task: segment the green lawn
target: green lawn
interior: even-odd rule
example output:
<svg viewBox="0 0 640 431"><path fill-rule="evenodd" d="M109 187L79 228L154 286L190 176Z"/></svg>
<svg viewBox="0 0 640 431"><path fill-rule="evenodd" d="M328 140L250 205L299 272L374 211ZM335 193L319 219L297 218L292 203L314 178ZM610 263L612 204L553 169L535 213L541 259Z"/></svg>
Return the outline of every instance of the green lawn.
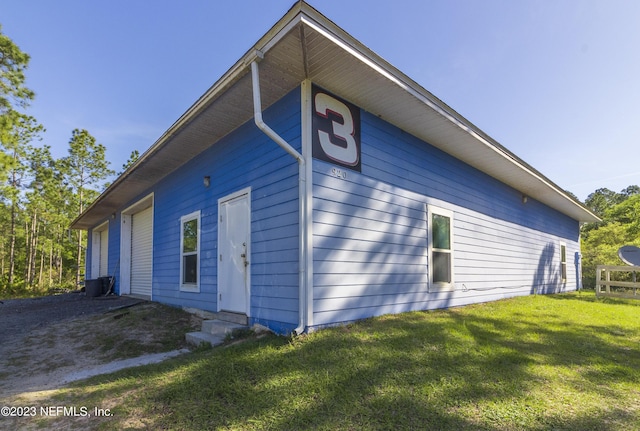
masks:
<svg viewBox="0 0 640 431"><path fill-rule="evenodd" d="M45 404L110 408L109 418L61 418L57 424L85 429L164 429L303 430L307 429L344 430L640 430L640 302L596 298L591 292L544 296L530 296L448 310L389 315L292 339L273 336L254 338L227 347L198 351L159 365L143 367L95 378L59 392ZM40 417L39 424L45 427L57 425Z"/></svg>

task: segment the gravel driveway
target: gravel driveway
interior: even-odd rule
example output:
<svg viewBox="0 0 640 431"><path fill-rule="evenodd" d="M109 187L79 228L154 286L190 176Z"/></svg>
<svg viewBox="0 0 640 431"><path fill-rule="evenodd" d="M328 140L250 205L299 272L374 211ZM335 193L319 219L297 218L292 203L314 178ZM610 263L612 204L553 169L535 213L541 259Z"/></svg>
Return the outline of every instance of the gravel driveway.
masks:
<svg viewBox="0 0 640 431"><path fill-rule="evenodd" d="M158 304L134 298L114 296L91 298L80 292L29 299L3 300L0 306L0 405L17 405L18 399L11 398L18 395L23 402L43 391L58 388L73 380L68 377L77 374L81 378L101 373L93 371L118 363L107 358L107 354L91 347L94 337L111 333L119 318L130 314L129 306L140 304L135 310L154 309ZM121 337L132 342L153 345L157 337L162 337L162 326L152 325L156 330L134 328ZM86 327L101 321L100 330ZM111 367L102 372L110 372L118 368ZM137 365L150 361L137 361ZM0 429L6 428L0 422ZM134 366L127 363L122 366Z"/></svg>
<svg viewBox="0 0 640 431"><path fill-rule="evenodd" d="M3 300L0 304L0 349L11 341L15 341L23 337L33 330L70 319L102 313L117 308L135 304L144 301L139 299L113 295L106 297L89 298L82 292L75 292L37 298Z"/></svg>

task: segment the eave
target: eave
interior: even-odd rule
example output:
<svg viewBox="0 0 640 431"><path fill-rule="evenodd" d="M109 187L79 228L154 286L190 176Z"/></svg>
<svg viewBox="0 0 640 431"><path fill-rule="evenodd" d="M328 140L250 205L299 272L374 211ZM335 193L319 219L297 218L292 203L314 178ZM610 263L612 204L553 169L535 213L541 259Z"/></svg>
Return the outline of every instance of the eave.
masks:
<svg viewBox="0 0 640 431"><path fill-rule="evenodd" d="M111 215L205 150L253 117L250 63L258 49L265 57L260 63L260 80L263 108L267 108L307 79L348 100L373 114L516 189L529 197L537 200L580 222L596 222L599 218L539 172L492 139L436 97L359 42L304 2L297 2L281 20L264 36L190 108L124 173L81 215L72 224L73 229L88 229Z"/></svg>

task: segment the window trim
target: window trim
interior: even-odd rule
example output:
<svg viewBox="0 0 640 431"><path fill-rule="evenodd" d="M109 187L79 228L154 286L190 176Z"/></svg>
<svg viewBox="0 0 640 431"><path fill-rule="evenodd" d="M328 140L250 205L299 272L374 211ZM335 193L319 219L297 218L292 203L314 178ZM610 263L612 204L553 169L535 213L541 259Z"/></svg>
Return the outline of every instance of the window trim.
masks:
<svg viewBox="0 0 640 431"><path fill-rule="evenodd" d="M180 277L179 281L180 287L180 291L199 293L200 291L200 283L201 273L200 269L201 247L201 233L202 229L201 222L201 211L197 210L180 218L180 247L179 255ZM196 251L195 253L191 252L185 254L183 250L184 242L184 223L197 219L197 228ZM185 255L191 255L196 254L196 283L184 283L184 259Z"/></svg>
<svg viewBox="0 0 640 431"><path fill-rule="evenodd" d="M454 290L455 283L454 264L454 215L453 211L430 205L427 205L427 219L428 241L428 281L429 291L449 291ZM450 222L449 229L449 249L434 249L433 244L433 215L438 215L449 218ZM433 282L433 261L434 252L445 252L450 254L450 282Z"/></svg>
<svg viewBox="0 0 640 431"><path fill-rule="evenodd" d="M559 268L560 274L560 280L562 284L566 284L568 279L567 266L567 245L563 241L559 243L560 248L559 252L560 264ZM563 248L564 250L564 260L563 257Z"/></svg>

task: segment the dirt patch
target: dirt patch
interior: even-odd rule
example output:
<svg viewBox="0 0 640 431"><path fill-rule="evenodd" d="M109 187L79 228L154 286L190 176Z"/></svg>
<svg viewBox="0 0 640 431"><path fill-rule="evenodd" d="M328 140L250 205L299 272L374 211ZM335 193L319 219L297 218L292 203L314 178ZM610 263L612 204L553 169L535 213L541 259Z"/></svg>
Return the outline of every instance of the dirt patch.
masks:
<svg viewBox="0 0 640 431"><path fill-rule="evenodd" d="M37 392L60 388L84 371L116 361L185 348L184 334L199 327L201 319L178 309L131 298L119 298L99 300L87 298L77 292L61 298L50 297L39 299L7 301L0 305L0 382L0 401L37 398Z"/></svg>
<svg viewBox="0 0 640 431"><path fill-rule="evenodd" d="M6 300L1 301L0 306L0 346L24 336L34 329L47 327L51 324L75 318L84 317L101 313L118 308L143 302L139 299L112 295L107 297L89 298L82 292L77 292L46 296L37 298Z"/></svg>

